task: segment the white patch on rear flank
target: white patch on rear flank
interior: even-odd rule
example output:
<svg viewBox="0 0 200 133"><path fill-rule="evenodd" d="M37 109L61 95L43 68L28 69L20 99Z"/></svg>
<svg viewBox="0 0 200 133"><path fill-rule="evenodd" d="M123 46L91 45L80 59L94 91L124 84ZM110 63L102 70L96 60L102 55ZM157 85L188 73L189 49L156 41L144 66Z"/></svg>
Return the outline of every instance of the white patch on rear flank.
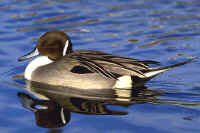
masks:
<svg viewBox="0 0 200 133"><path fill-rule="evenodd" d="M47 56L39 56L37 57L30 62L26 68L25 71L24 75L25 79L30 80L31 80L31 76L34 71L39 67L52 63L54 61L50 60Z"/></svg>
<svg viewBox="0 0 200 133"><path fill-rule="evenodd" d="M64 47L63 52L63 56L67 55L66 54L67 49L69 44L69 41L67 40Z"/></svg>
<svg viewBox="0 0 200 133"><path fill-rule="evenodd" d="M120 77L119 77L114 86L114 88L128 88L126 89L131 88L132 88L132 81L131 76L127 75L125 75Z"/></svg>
<svg viewBox="0 0 200 133"><path fill-rule="evenodd" d="M146 77L152 77L159 74L164 72L168 70L169 69L162 69L164 70L160 70L148 72L144 74Z"/></svg>

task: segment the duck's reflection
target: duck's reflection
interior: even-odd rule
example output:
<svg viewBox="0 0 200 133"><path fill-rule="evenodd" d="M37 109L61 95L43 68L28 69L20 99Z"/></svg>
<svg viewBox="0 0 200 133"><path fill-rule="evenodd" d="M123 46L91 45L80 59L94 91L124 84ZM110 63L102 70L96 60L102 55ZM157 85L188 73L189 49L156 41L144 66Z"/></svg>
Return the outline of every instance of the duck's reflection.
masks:
<svg viewBox="0 0 200 133"><path fill-rule="evenodd" d="M25 108L35 113L35 116L36 124L41 127L50 128L54 128L61 127L65 125L69 122L71 117L70 116L70 112L66 109L63 108L63 107L56 103L50 100L39 100L32 97L27 94L19 92L18 95L23 106Z"/></svg>
<svg viewBox="0 0 200 133"><path fill-rule="evenodd" d="M129 105L143 103L151 103L157 100L156 96L161 95L162 93L148 89L144 86L139 87L131 89L116 89L94 90L96 89L90 90L74 89L70 88L66 88L55 86L51 86L44 84L33 82L27 81L27 90L38 99L32 97L28 94L20 92L19 91L18 96L24 108L28 109L35 113L35 117L37 125L41 127L50 128L54 128L61 127L65 125L70 122L71 116L71 112L86 114L101 115L126 115L128 112L109 109L110 105L119 106L123 106L128 107Z"/></svg>

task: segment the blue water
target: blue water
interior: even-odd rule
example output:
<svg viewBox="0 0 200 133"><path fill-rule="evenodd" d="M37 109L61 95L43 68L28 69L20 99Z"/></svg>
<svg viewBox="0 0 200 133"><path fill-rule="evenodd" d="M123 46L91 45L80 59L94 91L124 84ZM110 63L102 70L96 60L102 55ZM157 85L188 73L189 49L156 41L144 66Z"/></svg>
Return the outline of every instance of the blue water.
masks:
<svg viewBox="0 0 200 133"><path fill-rule="evenodd" d="M64 30L71 38L74 49L93 49L111 53L122 56L148 60L155 60L160 61L162 65L167 65L175 63L191 58L199 56L200 29L200 0L137 0L133 1L125 0L95 0L91 1L87 0L48 0L40 2L36 0L3 0L0 4L0 46L0 65L1 69L0 84L0 131L3 133L43 132L54 133L68 132L73 133L85 132L94 133L110 132L117 133L144 133L148 132L157 133L199 133L200 129L200 81L199 70L200 61L197 59L191 63L169 71L155 78L147 83L146 86L150 91L163 93L151 97L148 91L147 96L143 96L144 92L137 96L136 101L124 102L129 105L120 106L108 105L109 108L118 110L129 113L126 115L87 115L79 112L71 113L71 118L68 124L60 128L50 129L37 126L33 112L23 107L17 94L24 93L31 95L25 88L25 84L23 80L12 78L13 75L22 74L28 62L17 62L17 58L23 55L34 48L38 38L47 31L55 29L60 30ZM102 102L96 99L95 102L102 104ZM112 103L105 103L106 105Z"/></svg>

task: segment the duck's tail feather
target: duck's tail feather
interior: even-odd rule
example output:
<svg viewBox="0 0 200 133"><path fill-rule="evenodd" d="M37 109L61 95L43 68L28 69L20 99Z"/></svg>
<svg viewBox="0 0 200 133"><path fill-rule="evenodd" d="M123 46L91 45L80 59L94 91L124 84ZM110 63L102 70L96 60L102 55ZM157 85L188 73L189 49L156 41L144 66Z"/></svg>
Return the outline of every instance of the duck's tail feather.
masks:
<svg viewBox="0 0 200 133"><path fill-rule="evenodd" d="M155 76L168 70L172 68L184 65L189 63L193 61L195 59L193 58L194 59L189 59L186 61L179 63L167 66L163 67L150 69L150 70L144 73L144 74L146 77L147 78L151 78Z"/></svg>

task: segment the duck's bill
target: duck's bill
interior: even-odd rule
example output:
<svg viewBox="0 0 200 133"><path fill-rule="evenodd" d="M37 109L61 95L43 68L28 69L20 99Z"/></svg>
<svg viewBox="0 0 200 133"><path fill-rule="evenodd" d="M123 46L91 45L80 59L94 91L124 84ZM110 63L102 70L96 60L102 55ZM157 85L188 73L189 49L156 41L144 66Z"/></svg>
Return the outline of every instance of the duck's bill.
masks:
<svg viewBox="0 0 200 133"><path fill-rule="evenodd" d="M23 56L19 58L18 57L18 61L24 61L35 56L39 55L39 52L37 48L34 49L34 50Z"/></svg>

